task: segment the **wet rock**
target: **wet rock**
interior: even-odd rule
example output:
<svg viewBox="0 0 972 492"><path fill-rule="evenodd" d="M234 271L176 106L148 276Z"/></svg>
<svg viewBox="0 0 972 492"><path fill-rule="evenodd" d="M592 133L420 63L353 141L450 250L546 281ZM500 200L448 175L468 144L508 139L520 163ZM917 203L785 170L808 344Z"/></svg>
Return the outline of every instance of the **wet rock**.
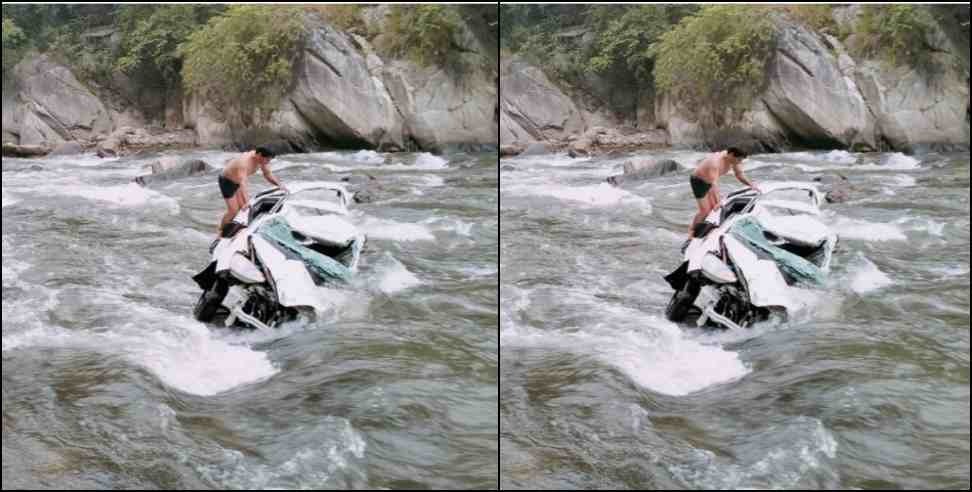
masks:
<svg viewBox="0 0 972 492"><path fill-rule="evenodd" d="M354 175L342 178L342 182L346 183L346 188L354 194L353 198L356 203L372 203L380 199L383 188L377 178L369 174L364 175Z"/></svg>
<svg viewBox="0 0 972 492"><path fill-rule="evenodd" d="M167 157L159 160L151 165L152 174L142 176L135 178L135 182L142 186L146 186L174 180L208 174L217 170L210 166L205 161L195 159L183 161L171 157Z"/></svg>
<svg viewBox="0 0 972 492"><path fill-rule="evenodd" d="M814 178L814 181L825 185L822 190L825 194L825 198L828 203L842 203L851 199L856 188L852 184L845 175L839 174L827 174Z"/></svg>
<svg viewBox="0 0 972 492"><path fill-rule="evenodd" d="M524 149L521 145L515 144L508 145L502 145L500 148L500 157L510 157L518 155L522 153Z"/></svg>
<svg viewBox="0 0 972 492"><path fill-rule="evenodd" d="M84 150L81 144L75 141L70 141L59 145L49 154L52 156L56 156L75 155L82 154Z"/></svg>
<svg viewBox="0 0 972 492"><path fill-rule="evenodd" d="M50 151L47 147L40 145L19 145L11 143L4 143L2 147L2 155L5 157L16 157L20 158L46 156Z"/></svg>
<svg viewBox="0 0 972 492"><path fill-rule="evenodd" d="M533 143L528 145L524 151L519 155L524 156L530 156L541 155L550 153L550 150L547 144L543 143Z"/></svg>
<svg viewBox="0 0 972 492"><path fill-rule="evenodd" d="M639 181L673 174L677 174L680 170L679 164L675 161L668 159L657 161L650 159L645 159L641 160L632 160L624 163L624 174L608 177L607 182L615 186L620 186L626 182Z"/></svg>

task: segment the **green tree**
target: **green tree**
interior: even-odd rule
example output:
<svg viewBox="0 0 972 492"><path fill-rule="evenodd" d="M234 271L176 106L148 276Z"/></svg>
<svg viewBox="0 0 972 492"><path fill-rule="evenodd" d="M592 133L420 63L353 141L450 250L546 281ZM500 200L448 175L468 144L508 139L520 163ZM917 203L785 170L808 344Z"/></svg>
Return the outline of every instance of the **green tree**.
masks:
<svg viewBox="0 0 972 492"><path fill-rule="evenodd" d="M858 55L879 57L893 66L906 65L914 67L926 66L932 61L929 56L930 50L927 39L935 27L935 20L926 7L918 5L876 5L863 7L862 11L857 23L857 42L851 47Z"/></svg>
<svg viewBox="0 0 972 492"><path fill-rule="evenodd" d="M22 50L26 43L26 37L23 30L18 27L12 19L2 18L2 66L3 74L6 75L15 64L19 61L22 56Z"/></svg>
<svg viewBox="0 0 972 492"><path fill-rule="evenodd" d="M653 48L656 57L655 78L657 88L694 108L739 108L747 106L754 95L764 87L766 67L775 45L776 32L767 7L720 5L705 7L696 14L686 18L670 31L663 34Z"/></svg>
<svg viewBox="0 0 972 492"><path fill-rule="evenodd" d="M460 30L461 19L453 6L439 5L410 5L392 7L385 22L386 31L378 47L387 55L397 57L406 57L421 65L457 68L462 65L461 54L455 40Z"/></svg>
<svg viewBox="0 0 972 492"><path fill-rule="evenodd" d="M305 33L302 9L288 7L247 5L230 7L226 12L210 20L207 26L191 34L179 50L183 57L182 75L185 88L212 100L223 103L244 102L250 107L272 108L291 85L294 67Z"/></svg>
<svg viewBox="0 0 972 492"><path fill-rule="evenodd" d="M178 48L192 33L200 29L212 17L225 8L217 5L135 5L122 5L117 16L117 26L122 35L122 40L119 54L114 67L131 75L139 75L144 79L161 79L168 87L177 84L181 78L182 59Z"/></svg>

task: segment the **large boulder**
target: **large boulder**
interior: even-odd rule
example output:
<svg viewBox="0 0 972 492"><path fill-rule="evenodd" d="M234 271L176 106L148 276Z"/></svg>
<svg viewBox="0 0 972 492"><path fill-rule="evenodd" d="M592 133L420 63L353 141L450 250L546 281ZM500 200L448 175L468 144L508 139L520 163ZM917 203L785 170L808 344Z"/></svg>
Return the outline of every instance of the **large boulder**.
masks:
<svg viewBox="0 0 972 492"><path fill-rule="evenodd" d="M790 140L815 147L848 148L855 146L877 148L874 124L866 102L854 79L841 70L840 51L834 46L825 44L826 40L801 26L787 22L779 22L779 42L768 69L768 87L762 98L767 110L777 119ZM848 58L842 61L847 68Z"/></svg>
<svg viewBox="0 0 972 492"><path fill-rule="evenodd" d="M217 170L205 162L197 159L183 160L173 157L164 157L151 164L151 174L137 177L134 181L142 186L146 186L174 180L208 174Z"/></svg>
<svg viewBox="0 0 972 492"><path fill-rule="evenodd" d="M12 143L3 143L2 148L2 155L5 157L13 157L24 158L46 156L50 151L50 149L44 146L38 145L20 145Z"/></svg>
<svg viewBox="0 0 972 492"><path fill-rule="evenodd" d="M79 142L70 141L59 145L51 151L50 156L57 156L76 155L81 154L85 151L83 147Z"/></svg>
<svg viewBox="0 0 972 492"><path fill-rule="evenodd" d="M668 159L659 160L647 159L637 159L624 162L623 166L624 172L622 175L617 175L609 177L606 181L615 186L620 186L626 183L644 181L644 180L679 173L681 170L680 165L675 161Z"/></svg>
<svg viewBox="0 0 972 492"><path fill-rule="evenodd" d="M520 154L522 156L531 156L542 155L550 153L551 151L548 145L544 143L540 142L536 142L528 145Z"/></svg>
<svg viewBox="0 0 972 492"><path fill-rule="evenodd" d="M921 148L967 149L969 140L968 42L963 46L949 40L961 34L948 35L936 26L927 38L928 52L923 67L893 66L878 60L855 60L840 40L827 34L819 34L782 18L773 18L779 33L777 47L767 67L767 82L764 90L748 109L705 108L689 111L662 94L655 101L655 121L666 126L674 146L714 149L732 145L754 152L769 152L792 148L845 148L861 152L888 149L911 151ZM853 28L861 10L858 6L835 8L835 19L844 29ZM695 115L721 114L727 123L717 124ZM853 43L854 34L846 42Z"/></svg>
<svg viewBox="0 0 972 492"><path fill-rule="evenodd" d="M34 54L24 58L14 69L11 84L15 91L4 89L4 133L10 136L18 136L18 144L55 146L68 141L87 140L110 131L112 126L108 111L99 99L86 87L77 80L69 69L55 62L47 55Z"/></svg>
<svg viewBox="0 0 972 492"><path fill-rule="evenodd" d="M524 146L517 144L510 144L508 145L501 145L499 151L500 157L510 157L518 155L524 151Z"/></svg>
<svg viewBox="0 0 972 492"><path fill-rule="evenodd" d="M500 75L502 89L500 93L502 115L500 121L501 127L508 126L500 132L508 139L514 135L527 134L534 140L561 140L567 136L582 132L586 126L581 112L572 101L545 76L541 70L516 57L505 62Z"/></svg>
<svg viewBox="0 0 972 492"><path fill-rule="evenodd" d="M328 143L377 148L387 143L403 147L401 117L379 74L373 74L369 69L369 61L349 35L339 31L326 24L320 24L310 31L303 55L296 67L294 91L289 98L296 110L318 139Z"/></svg>

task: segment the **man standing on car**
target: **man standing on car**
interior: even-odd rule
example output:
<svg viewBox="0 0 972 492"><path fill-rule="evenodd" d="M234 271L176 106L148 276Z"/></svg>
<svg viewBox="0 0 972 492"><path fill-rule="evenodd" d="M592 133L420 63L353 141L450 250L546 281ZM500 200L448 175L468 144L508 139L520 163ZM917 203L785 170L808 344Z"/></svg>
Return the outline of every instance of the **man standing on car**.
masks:
<svg viewBox="0 0 972 492"><path fill-rule="evenodd" d="M272 184L282 189L286 192L288 191L272 173L269 166L271 160L275 157L275 153L266 147L261 146L227 162L226 166L219 177L219 185L222 195L226 202L227 211L222 218L219 227L218 234L222 235L223 228L230 223L239 211L247 207L249 202L248 183L248 178L256 173L257 169L261 170L265 179Z"/></svg>
<svg viewBox="0 0 972 492"><path fill-rule="evenodd" d="M732 169L737 179L745 185L760 192L758 187L745 176L742 169L742 162L748 155L743 151L735 147L731 147L726 150L710 154L700 162L690 178L690 183L694 196L697 201L699 209L689 228L689 239L693 238L695 226L704 220L707 215L714 209L718 207L721 200L718 190L718 179Z"/></svg>

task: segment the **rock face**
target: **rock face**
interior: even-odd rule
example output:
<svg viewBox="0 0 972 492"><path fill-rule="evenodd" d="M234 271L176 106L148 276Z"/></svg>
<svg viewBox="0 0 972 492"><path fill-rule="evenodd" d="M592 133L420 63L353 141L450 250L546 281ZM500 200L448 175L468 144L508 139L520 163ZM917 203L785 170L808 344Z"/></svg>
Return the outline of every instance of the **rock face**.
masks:
<svg viewBox="0 0 972 492"><path fill-rule="evenodd" d="M5 80L3 91L3 131L5 141L9 137L16 138L16 143L23 145L43 145L52 147L68 141L89 140L97 135L109 132L113 126L108 113L102 102L74 77L70 70L56 63L48 55L27 55L14 69L13 80L9 85Z"/></svg>
<svg viewBox="0 0 972 492"><path fill-rule="evenodd" d="M675 161L668 159L657 161L650 159L644 159L642 160L632 160L624 163L624 174L612 176L606 179L607 182L615 186L620 186L626 183L637 182L653 178L680 173L680 165Z"/></svg>
<svg viewBox="0 0 972 492"><path fill-rule="evenodd" d="M795 147L851 149L857 151L891 150L912 151L919 147L968 148L969 136L968 105L969 97L967 66L964 75L955 66L954 59L961 58L942 33L937 33L931 41L936 44L928 53L929 59L938 69L919 69L908 67L891 67L877 60L854 60L840 41L832 36L814 33L800 25L778 19L779 43L769 64L767 88L732 127L717 128L701 124L663 96L656 103L656 118L668 126L674 144L720 148L739 142L752 151L780 150ZM839 10L835 17L850 24L856 14L851 10ZM735 138L724 138L729 133Z"/></svg>
<svg viewBox="0 0 972 492"><path fill-rule="evenodd" d="M463 50L463 59L468 62L462 70L419 66L409 61L382 60L366 38L336 30L324 21L314 21L303 53L296 66L294 89L260 127L246 126L233 116L234 108L217 108L192 96L188 97L183 117L187 124L195 128L201 145L243 144L249 132L257 131L270 139L288 142L296 149L319 147L374 148L382 151L421 150L437 151L452 146L476 146L497 147L498 131L496 127L497 95L495 80L488 67L495 67L495 59L489 59L490 49L482 46L466 25L456 44ZM388 10L375 7L377 16Z"/></svg>
<svg viewBox="0 0 972 492"><path fill-rule="evenodd" d="M501 143L527 142L551 139L562 139L569 135L583 132L586 126L583 116L573 101L555 86L539 69L528 64L522 60L515 58L504 62L500 75L501 93L501 126L500 139Z"/></svg>
<svg viewBox="0 0 972 492"><path fill-rule="evenodd" d="M190 130L167 131L160 128L142 128L122 127L113 132L99 144L97 152L100 157L106 157L125 154L147 149L162 148L188 148L196 145L196 133Z"/></svg>
<svg viewBox="0 0 972 492"><path fill-rule="evenodd" d="M15 69L15 84L3 84L3 142L54 147L66 141L97 145L100 156L117 155L149 145L176 147L184 145L240 148L275 141L290 151L301 152L325 147L439 151L450 148L497 149L499 136L495 30L472 25L490 11L482 6L461 6L460 30L450 44L461 61L461 67L423 67L409 61L382 59L363 36L340 31L321 19L308 16L309 36L296 65L293 84L277 108L268 113L257 110L245 123L240 110L248 101L240 101L236 107L219 106L176 88L168 89L148 87L148 82L117 74L94 93L78 81L67 68L42 55L30 55ZM389 10L387 6L367 7L365 16L377 31ZM106 30L83 38L100 43L113 35ZM155 130L138 131L147 125L165 129L166 136Z"/></svg>
<svg viewBox="0 0 972 492"><path fill-rule="evenodd" d="M969 53L967 11L964 6L934 6L939 25L927 39L927 59L924 68L894 67L876 60L853 58L841 41L776 15L773 20L778 33L778 44L767 66L767 83L748 108L702 108L693 113L661 93L649 103L623 85L612 86L613 93L627 94L630 100L638 99L636 123L640 137L628 132L613 133L618 125L605 122L606 118L582 103L583 96L569 97L536 68L519 59L505 64L501 74L501 143L510 144L557 140L570 141L570 151L578 157L613 148L642 148L665 145L715 149L737 146L752 153L780 151L792 148L834 148L858 151L914 151L921 148L944 149L967 149L969 145ZM834 19L844 29L853 30L860 6L835 7ZM598 84L586 79L573 82L596 88ZM618 105L604 102L605 110ZM597 126L609 127L608 131L596 131Z"/></svg>

